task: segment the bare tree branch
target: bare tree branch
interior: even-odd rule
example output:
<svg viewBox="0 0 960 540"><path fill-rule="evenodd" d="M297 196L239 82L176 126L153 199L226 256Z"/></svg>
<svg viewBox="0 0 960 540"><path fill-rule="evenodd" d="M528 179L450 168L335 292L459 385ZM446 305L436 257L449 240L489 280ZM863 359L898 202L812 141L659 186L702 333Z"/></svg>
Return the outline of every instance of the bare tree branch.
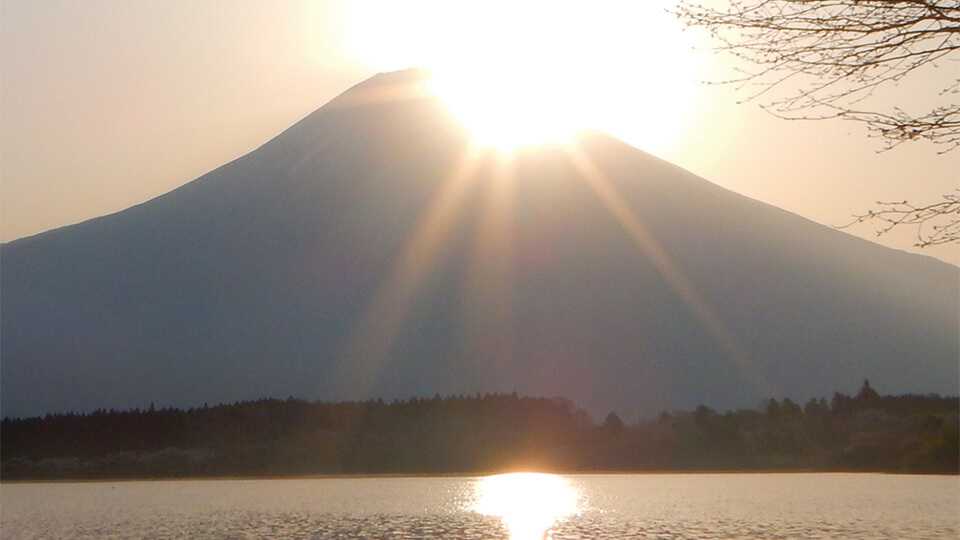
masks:
<svg viewBox="0 0 960 540"><path fill-rule="evenodd" d="M868 221L881 224L875 233L879 236L885 234L896 227L905 225L916 226L916 246L923 247L960 242L960 189L953 193L945 194L940 202L919 206L912 204L907 201L887 202L877 201L878 209L854 216L854 220L842 227L847 227Z"/></svg>
<svg viewBox="0 0 960 540"><path fill-rule="evenodd" d="M960 0L729 0L719 9L688 0L681 0L675 14L689 27L705 28L718 42L717 49L733 56L752 69L722 83L754 88L745 101L766 100L760 107L778 118L793 120L839 119L864 123L869 137L880 139L883 152L907 142L926 141L938 146L940 155L960 148L960 24ZM960 191L945 195L941 201L918 205L903 202L879 203L877 209L856 216L852 224L868 221L880 222L879 235L899 226L916 226L918 247L960 242ZM908 112L905 107L874 111L865 105L880 88L900 82L922 69L934 69L947 66L956 77L943 88L932 88L933 97L944 102L923 113Z"/></svg>

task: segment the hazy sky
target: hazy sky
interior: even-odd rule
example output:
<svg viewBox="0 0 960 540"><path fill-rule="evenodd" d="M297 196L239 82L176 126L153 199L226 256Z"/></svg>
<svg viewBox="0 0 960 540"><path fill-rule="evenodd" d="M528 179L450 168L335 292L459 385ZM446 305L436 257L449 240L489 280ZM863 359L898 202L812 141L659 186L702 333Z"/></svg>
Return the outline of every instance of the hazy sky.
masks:
<svg viewBox="0 0 960 540"><path fill-rule="evenodd" d="M512 35L497 26L509 18L502 12L483 19L476 11L488 3L444 3L359 0L325 1L27 1L0 0L0 171L2 178L0 237L5 241L119 210L168 191L251 150L347 88L378 71L434 62L445 41L469 34L476 44L487 35ZM609 95L616 94L616 108L607 107L603 121L618 136L728 188L832 226L845 222L851 213L869 208L875 200L934 199L960 185L960 150L940 157L931 146L915 145L880 154L859 124L840 122L788 122L772 118L753 105L737 105L733 89L694 84L699 79L721 77L728 66L707 53L690 51L697 37L646 11L653 3L637 0L631 8L600 10L590 21L571 11L555 31L588 24L592 33L579 33L585 57L568 63L572 71L597 64L589 55L602 55L610 80L590 75ZM956 60L920 76L911 87L893 89L883 97L888 103L924 107L923 96L960 72ZM533 15L552 22L550 13L527 13L513 29L514 40L533 39L551 24L529 24ZM960 249L950 246L920 251L960 265ZM880 239L888 245L909 250L911 235L905 232ZM873 239L871 226L850 231ZM555 64L567 61L566 52L549 59Z"/></svg>

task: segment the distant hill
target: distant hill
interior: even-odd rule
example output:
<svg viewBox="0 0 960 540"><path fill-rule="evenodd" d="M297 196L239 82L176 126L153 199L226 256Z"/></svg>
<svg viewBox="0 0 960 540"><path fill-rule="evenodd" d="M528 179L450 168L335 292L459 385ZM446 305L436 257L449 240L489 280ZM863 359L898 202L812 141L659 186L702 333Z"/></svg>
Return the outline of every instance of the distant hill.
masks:
<svg viewBox="0 0 960 540"><path fill-rule="evenodd" d="M290 395L311 399L356 399L497 391L568 396L595 413L613 409L630 414L709 403L722 408L755 404L763 397L788 395L801 400L870 378L885 392L958 392L960 269L949 264L879 246L734 193L604 135L584 134L575 155L557 146L525 150L508 168L492 154L473 155L465 134L435 99L420 90L423 73L409 71L378 75L345 92L255 151L162 196L121 212L5 244L0 253L0 332L3 415L161 404L184 405Z"/></svg>

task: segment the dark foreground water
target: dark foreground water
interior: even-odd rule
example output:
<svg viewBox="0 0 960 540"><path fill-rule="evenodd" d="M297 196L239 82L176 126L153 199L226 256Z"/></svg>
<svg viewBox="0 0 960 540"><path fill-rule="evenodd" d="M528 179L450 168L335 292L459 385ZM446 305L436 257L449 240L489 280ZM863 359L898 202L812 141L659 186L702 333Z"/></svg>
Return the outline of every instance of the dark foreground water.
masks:
<svg viewBox="0 0 960 540"><path fill-rule="evenodd" d="M823 474L543 475L521 474L490 477L227 480L0 484L0 537L7 538L500 538L642 538L677 539L783 538L908 539L960 537L960 478L926 476Z"/></svg>

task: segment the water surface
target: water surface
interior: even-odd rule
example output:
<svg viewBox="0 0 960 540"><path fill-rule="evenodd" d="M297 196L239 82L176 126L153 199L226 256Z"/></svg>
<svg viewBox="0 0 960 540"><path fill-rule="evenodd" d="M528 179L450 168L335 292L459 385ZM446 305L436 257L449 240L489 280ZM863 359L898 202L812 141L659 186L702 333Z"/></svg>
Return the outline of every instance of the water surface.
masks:
<svg viewBox="0 0 960 540"><path fill-rule="evenodd" d="M695 539L746 538L955 539L960 537L960 480L956 477L853 474L655 474L651 475L525 475L494 479L477 477L150 481L67 483L7 483L0 485L0 532L4 538L428 538L498 539L503 538L634 538Z"/></svg>

